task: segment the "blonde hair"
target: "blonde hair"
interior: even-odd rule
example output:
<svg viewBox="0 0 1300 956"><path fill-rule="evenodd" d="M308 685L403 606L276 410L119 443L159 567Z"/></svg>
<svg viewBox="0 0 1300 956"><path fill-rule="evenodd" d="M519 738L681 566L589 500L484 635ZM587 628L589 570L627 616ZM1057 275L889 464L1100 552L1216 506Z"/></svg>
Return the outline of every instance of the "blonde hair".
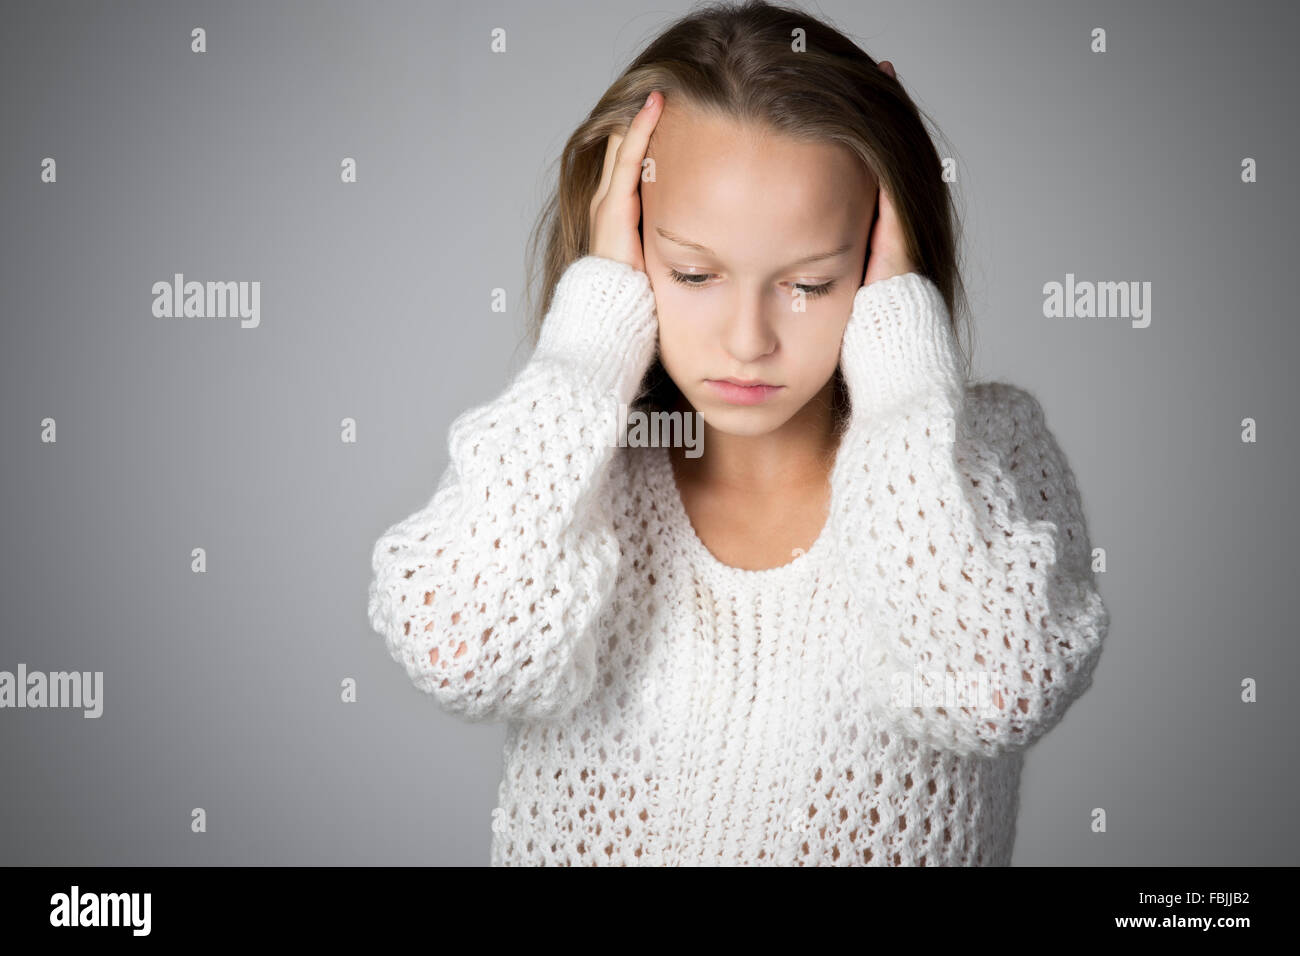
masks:
<svg viewBox="0 0 1300 956"><path fill-rule="evenodd" d="M530 291L540 267L541 295L529 311L527 337L534 346L560 277L568 265L589 252L589 205L601 178L608 135L624 132L653 89L696 109L762 127L800 141L838 143L850 150L892 195L916 270L931 279L942 294L957 332L969 307L958 264L960 223L922 113L898 82L879 69L876 62L840 31L797 8L752 0L744 3L710 3L678 19L654 38L609 88L566 142L559 163L558 180L531 234L527 253ZM657 358L645 377L636 405L670 410L681 396ZM841 414L847 407L842 375L837 368L836 407ZM801 36L806 46L796 52L795 41Z"/></svg>

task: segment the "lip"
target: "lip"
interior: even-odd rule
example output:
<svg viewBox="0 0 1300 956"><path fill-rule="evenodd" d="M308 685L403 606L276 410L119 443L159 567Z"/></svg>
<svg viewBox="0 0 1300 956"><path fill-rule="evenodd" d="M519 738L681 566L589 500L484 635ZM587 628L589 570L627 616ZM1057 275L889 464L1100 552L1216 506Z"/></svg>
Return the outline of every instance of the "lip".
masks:
<svg viewBox="0 0 1300 956"><path fill-rule="evenodd" d="M732 404L743 405L755 405L765 401L785 387L762 384L738 384L744 381L731 378L724 379L709 379L705 381L722 400Z"/></svg>
<svg viewBox="0 0 1300 956"><path fill-rule="evenodd" d="M772 386L759 380L749 380L732 377L727 377L709 381L727 382L738 386L747 387L759 386L774 387L779 386Z"/></svg>

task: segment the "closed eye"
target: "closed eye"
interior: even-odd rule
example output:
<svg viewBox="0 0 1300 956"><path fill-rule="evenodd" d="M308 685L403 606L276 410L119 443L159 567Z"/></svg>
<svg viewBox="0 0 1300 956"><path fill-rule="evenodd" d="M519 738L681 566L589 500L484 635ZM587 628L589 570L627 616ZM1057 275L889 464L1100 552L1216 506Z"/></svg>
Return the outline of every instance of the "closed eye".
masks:
<svg viewBox="0 0 1300 956"><path fill-rule="evenodd" d="M674 281L687 286L703 286L711 274L685 274L670 268L669 272L670 278ZM828 294L835 284L835 279L826 283L816 286L797 283L793 284L795 289L810 297L818 297Z"/></svg>
<svg viewBox="0 0 1300 956"><path fill-rule="evenodd" d="M669 269L670 277L675 281L684 285L693 286L703 285L704 281L694 281L697 280L707 280L710 274L683 274L674 269Z"/></svg>
<svg viewBox="0 0 1300 956"><path fill-rule="evenodd" d="M836 283L833 279L829 282L815 286L809 286L795 283L795 289L803 292L810 297L819 297L828 294Z"/></svg>

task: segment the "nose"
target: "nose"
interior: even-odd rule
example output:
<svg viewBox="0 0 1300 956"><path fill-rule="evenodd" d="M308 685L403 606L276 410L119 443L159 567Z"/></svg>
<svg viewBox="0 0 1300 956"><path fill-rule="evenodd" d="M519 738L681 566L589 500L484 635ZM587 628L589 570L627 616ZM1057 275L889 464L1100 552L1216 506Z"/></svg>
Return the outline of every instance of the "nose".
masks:
<svg viewBox="0 0 1300 956"><path fill-rule="evenodd" d="M731 304L731 314L724 328L724 347L739 363L749 364L773 351L778 343L770 307L765 307L760 293L740 293Z"/></svg>

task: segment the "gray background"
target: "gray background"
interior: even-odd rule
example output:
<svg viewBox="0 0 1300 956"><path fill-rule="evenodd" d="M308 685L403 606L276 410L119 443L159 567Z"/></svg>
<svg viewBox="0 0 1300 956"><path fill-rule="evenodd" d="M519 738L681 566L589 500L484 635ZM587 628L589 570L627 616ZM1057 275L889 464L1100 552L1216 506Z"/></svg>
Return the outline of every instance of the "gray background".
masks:
<svg viewBox="0 0 1300 956"><path fill-rule="evenodd" d="M370 550L382 529L425 503L446 463L447 426L459 412L497 396L523 362L523 244L564 139L641 45L689 3L8 3L0 47L3 334L3 669L105 671L105 716L92 721L70 710L0 710L0 862L11 864L486 864L505 726L463 724L414 688L365 620ZM1114 621L1093 687L1026 760L1015 864L1296 864L1294 578L1296 184L1293 4L903 2L811 5L885 59L956 150L977 335L976 378L1012 381L1037 394L1080 482L1093 541L1109 553L1100 585ZM1070 272L1080 279L1151 281L1155 314L1148 330L1117 320L1043 319L1041 286ZM261 280L263 321L153 319L151 284L176 272L201 280ZM511 315L489 312L490 289L510 289ZM339 184L341 157L359 159L359 184ZM507 28L509 53L488 53L489 30ZM1259 703L1239 703L1241 678L1259 679ZM42 157L58 159L58 185L38 181ZM1088 52L1092 27L1108 29L1109 53ZM1240 183L1241 157L1259 160L1259 183ZM190 54L189 29L208 29L208 53ZM1239 442L1244 416L1258 419L1259 444ZM359 444L339 442L342 418L359 421ZM57 445L38 441L43 417L58 419ZM190 808L208 810L208 833L190 833ZM1089 833L1091 808L1107 809L1109 832ZM208 574L189 571L194 546L208 549ZM359 703L338 700L345 677L359 681Z"/></svg>

